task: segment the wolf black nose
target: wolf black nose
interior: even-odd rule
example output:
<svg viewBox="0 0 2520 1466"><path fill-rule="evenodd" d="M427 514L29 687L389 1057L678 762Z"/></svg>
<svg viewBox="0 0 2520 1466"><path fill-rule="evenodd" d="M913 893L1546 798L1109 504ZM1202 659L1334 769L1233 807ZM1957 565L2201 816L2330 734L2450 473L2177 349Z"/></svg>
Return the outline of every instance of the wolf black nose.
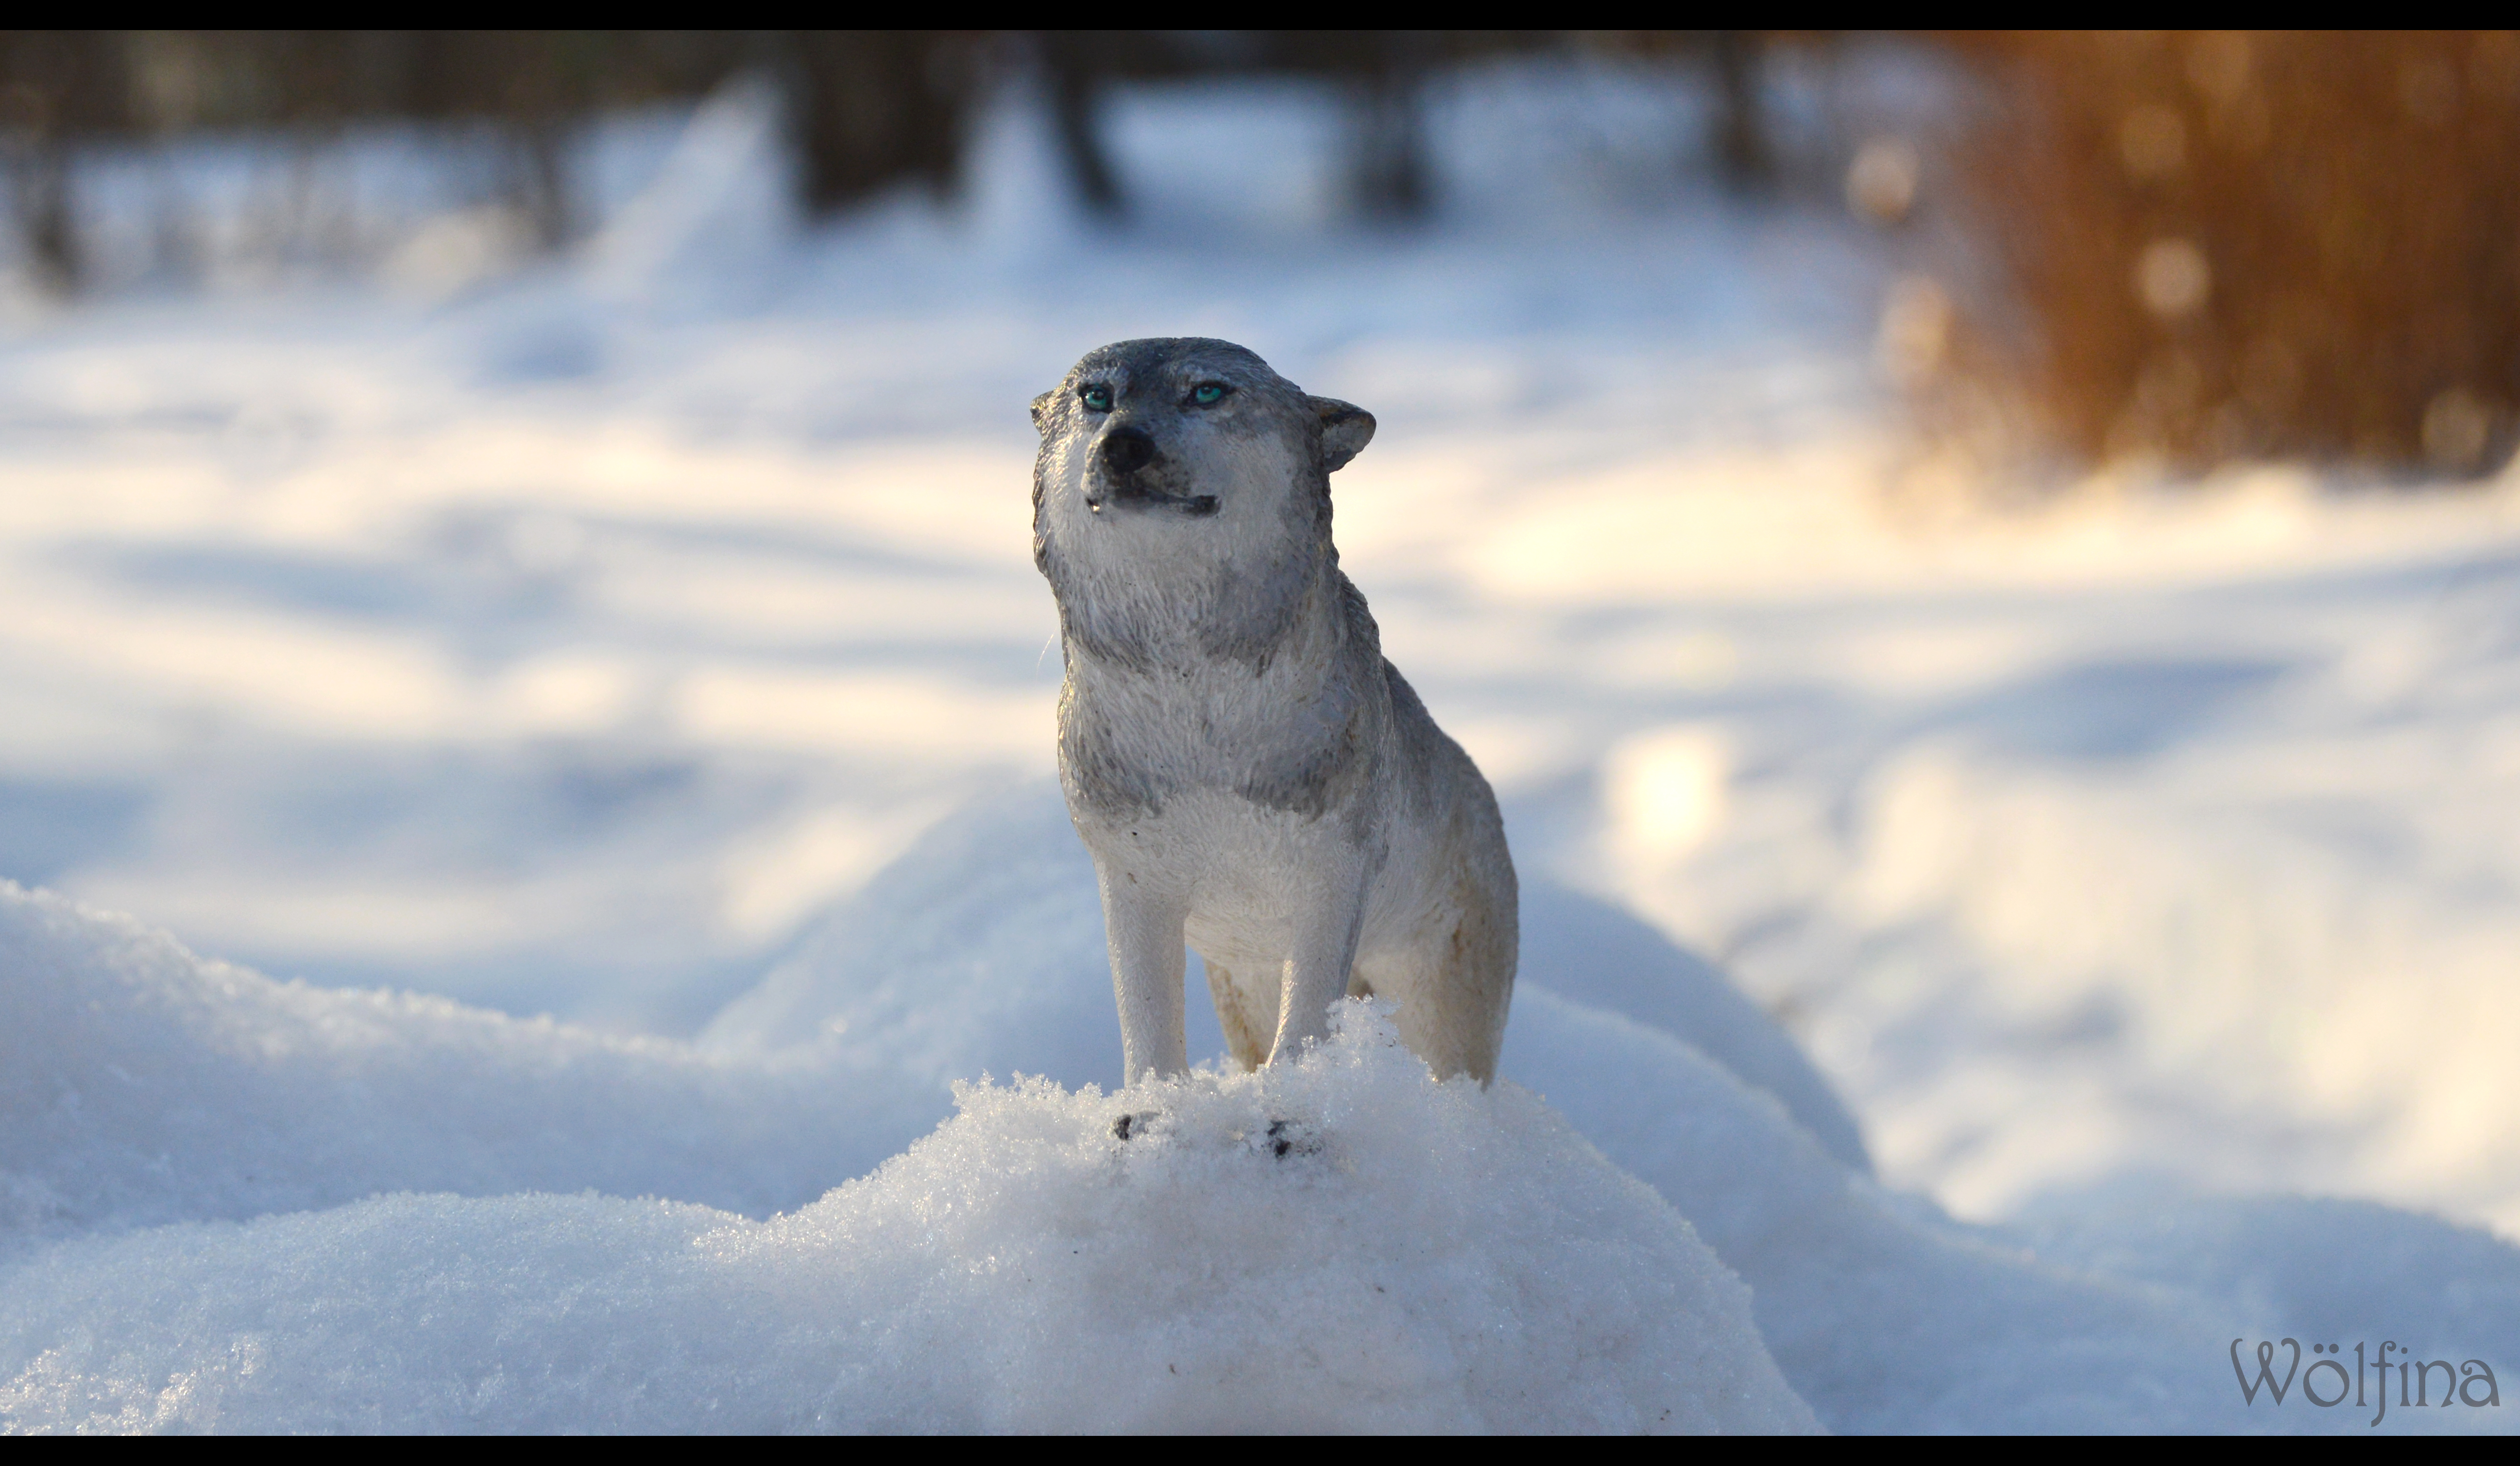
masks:
<svg viewBox="0 0 2520 1466"><path fill-rule="evenodd" d="M1104 436L1100 450L1106 471L1116 476L1124 476L1134 472L1150 463L1158 456L1154 441L1145 430L1134 427L1116 427Z"/></svg>

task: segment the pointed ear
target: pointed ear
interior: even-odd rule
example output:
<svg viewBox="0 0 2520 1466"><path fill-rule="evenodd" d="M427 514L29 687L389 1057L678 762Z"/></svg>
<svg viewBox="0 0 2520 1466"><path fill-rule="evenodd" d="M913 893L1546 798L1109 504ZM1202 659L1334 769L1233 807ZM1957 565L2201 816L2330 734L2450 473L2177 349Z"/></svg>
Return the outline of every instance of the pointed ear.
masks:
<svg viewBox="0 0 2520 1466"><path fill-rule="evenodd" d="M1055 393L1056 389L1041 393L1031 400L1029 408L1030 419L1037 431L1044 430L1044 414Z"/></svg>
<svg viewBox="0 0 2520 1466"><path fill-rule="evenodd" d="M1353 460L1371 441L1377 423L1372 414L1347 402L1324 397L1308 397L1307 402L1319 418L1325 473L1335 471Z"/></svg>

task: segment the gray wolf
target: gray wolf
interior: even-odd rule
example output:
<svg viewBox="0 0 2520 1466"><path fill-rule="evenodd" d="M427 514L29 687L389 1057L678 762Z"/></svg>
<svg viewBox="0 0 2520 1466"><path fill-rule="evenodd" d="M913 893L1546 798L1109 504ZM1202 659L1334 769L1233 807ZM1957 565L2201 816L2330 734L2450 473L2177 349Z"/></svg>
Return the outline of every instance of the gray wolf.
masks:
<svg viewBox="0 0 2520 1466"><path fill-rule="evenodd" d="M1090 353L1031 407L1040 439L1033 492L1035 558L1058 602L1065 675L1058 718L1058 768L1071 818L1098 866L1129 1082L1184 1071L1185 943L1198 951L1234 1059L1247 1068L1289 1059L1328 1034L1331 1005L1344 995L1392 1000L1401 1039L1438 1074L1493 1078L1516 966L1517 886L1495 798L1473 762L1436 724L1380 648L1378 629L1332 546L1329 475L1367 447L1376 422L1353 404L1306 394L1247 349L1219 339L1159 338L1118 342Z"/></svg>

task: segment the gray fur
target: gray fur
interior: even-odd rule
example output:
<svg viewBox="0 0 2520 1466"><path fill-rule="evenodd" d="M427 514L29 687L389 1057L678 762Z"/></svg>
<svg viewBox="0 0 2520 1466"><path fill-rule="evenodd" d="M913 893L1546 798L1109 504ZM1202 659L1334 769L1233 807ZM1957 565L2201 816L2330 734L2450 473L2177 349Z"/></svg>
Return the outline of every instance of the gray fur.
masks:
<svg viewBox="0 0 2520 1466"><path fill-rule="evenodd" d="M1373 418L1349 403L1307 395L1240 345L1195 337L1120 342L1090 354L1031 407L1042 441L1033 489L1035 556L1057 599L1067 678L1059 709L1059 765L1072 815L1102 872L1130 1075L1181 1069L1180 944L1185 931L1207 959L1221 1017L1242 1062L1282 1055L1326 1031L1328 995L1372 989L1400 1002L1402 1035L1440 1071L1491 1074L1512 980L1514 875L1488 785L1383 656L1364 598L1337 567L1328 478L1372 440Z"/></svg>

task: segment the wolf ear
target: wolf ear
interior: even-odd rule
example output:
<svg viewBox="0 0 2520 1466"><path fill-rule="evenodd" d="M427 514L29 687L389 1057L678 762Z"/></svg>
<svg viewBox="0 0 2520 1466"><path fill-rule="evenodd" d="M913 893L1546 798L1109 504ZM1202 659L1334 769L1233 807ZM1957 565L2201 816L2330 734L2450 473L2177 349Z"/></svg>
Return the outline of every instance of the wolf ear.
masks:
<svg viewBox="0 0 2520 1466"><path fill-rule="evenodd" d="M1031 400L1029 407L1029 414L1031 421L1037 431L1044 430L1044 415L1057 389L1053 389L1042 393Z"/></svg>
<svg viewBox="0 0 2520 1466"><path fill-rule="evenodd" d="M1372 415L1347 402L1322 397L1307 397L1307 402L1319 418L1325 473L1337 470L1353 460L1371 441L1377 424Z"/></svg>

